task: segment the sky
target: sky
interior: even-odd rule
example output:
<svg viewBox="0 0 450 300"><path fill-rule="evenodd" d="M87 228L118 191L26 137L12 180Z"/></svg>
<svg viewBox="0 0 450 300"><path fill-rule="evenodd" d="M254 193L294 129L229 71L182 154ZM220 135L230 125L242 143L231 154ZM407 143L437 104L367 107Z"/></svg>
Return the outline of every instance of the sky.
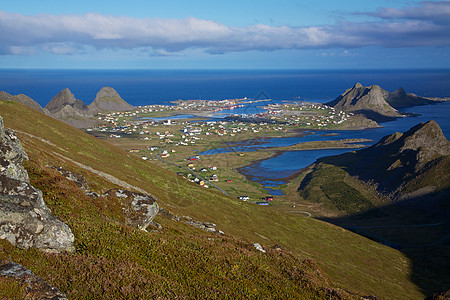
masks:
<svg viewBox="0 0 450 300"><path fill-rule="evenodd" d="M0 7L0 68L164 69L393 69L450 68L450 1L360 0L262 0L198 1L174 0L157 1L147 0L84 0L70 1L40 0L3 1Z"/></svg>

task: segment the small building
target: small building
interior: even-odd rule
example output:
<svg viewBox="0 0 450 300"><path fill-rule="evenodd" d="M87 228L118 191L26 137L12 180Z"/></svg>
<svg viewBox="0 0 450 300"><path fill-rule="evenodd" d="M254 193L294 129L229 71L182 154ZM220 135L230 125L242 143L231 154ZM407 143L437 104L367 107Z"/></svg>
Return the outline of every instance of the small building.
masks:
<svg viewBox="0 0 450 300"><path fill-rule="evenodd" d="M264 202L266 201L262 202L256 202L256 204L263 206L268 206L269 204L269 202Z"/></svg>

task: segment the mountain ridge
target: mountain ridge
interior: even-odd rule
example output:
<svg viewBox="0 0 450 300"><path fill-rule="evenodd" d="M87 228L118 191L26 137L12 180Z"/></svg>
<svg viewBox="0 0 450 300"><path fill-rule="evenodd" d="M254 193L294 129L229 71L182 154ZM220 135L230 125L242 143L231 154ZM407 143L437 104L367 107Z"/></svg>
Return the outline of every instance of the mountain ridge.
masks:
<svg viewBox="0 0 450 300"><path fill-rule="evenodd" d="M37 111L47 115L50 115L50 113L47 109L43 108L34 100L26 95L22 94L16 95L12 95L4 91L0 91L0 100L7 101L12 101L16 102L21 103Z"/></svg>
<svg viewBox="0 0 450 300"><path fill-rule="evenodd" d="M378 122L388 121L405 116L398 111L398 109L420 105L425 105L444 101L441 99L429 99L418 96L412 93L407 93L402 87L392 92L388 92L377 85L373 85L366 87L360 83L356 83L353 87L348 89L335 99L327 103L326 104L335 108L361 115Z"/></svg>
<svg viewBox="0 0 450 300"><path fill-rule="evenodd" d="M353 87L348 89L334 100L327 103L326 105L333 107L337 109L364 115L366 117L375 121L383 121L404 116L401 114L386 101L389 93L377 85L365 87L360 83L356 83Z"/></svg>

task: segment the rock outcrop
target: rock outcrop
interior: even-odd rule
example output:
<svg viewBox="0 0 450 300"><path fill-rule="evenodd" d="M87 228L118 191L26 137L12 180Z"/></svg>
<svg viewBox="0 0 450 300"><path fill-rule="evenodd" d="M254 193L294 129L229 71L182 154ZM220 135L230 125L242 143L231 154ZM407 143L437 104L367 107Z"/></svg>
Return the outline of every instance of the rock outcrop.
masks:
<svg viewBox="0 0 450 300"><path fill-rule="evenodd" d="M74 237L69 227L52 215L49 209L45 204L41 192L33 187L30 183L27 172L22 165L23 160L27 158L26 154L23 150L18 139L12 132L3 129L3 121L0 116L0 162L1 166L0 173L0 238L5 239L20 248L27 248L34 247L49 252L74 251L73 243Z"/></svg>
<svg viewBox="0 0 450 300"><path fill-rule="evenodd" d="M133 110L134 107L121 98L119 94L111 87L103 87L97 94L93 102L89 106L90 110L95 113L96 112L124 111Z"/></svg>
<svg viewBox="0 0 450 300"><path fill-rule="evenodd" d="M375 121L386 121L395 118L402 117L403 115L399 113L396 109L389 105L389 104L386 100L389 95L389 93L377 85L373 85L368 87L364 87L360 83L356 83L352 88L347 90L337 98L326 104L337 109L364 115L366 117Z"/></svg>
<svg viewBox="0 0 450 300"><path fill-rule="evenodd" d="M182 222L196 228L213 233L216 233L222 235L225 233L221 230L217 229L216 224L209 222L201 222L193 219L192 217L188 216L179 216L170 212L164 208L160 208L160 214L165 217L171 220L179 222Z"/></svg>
<svg viewBox="0 0 450 300"><path fill-rule="evenodd" d="M6 177L20 181L29 182L28 174L24 168L22 164L23 160L29 159L27 155L23 149L16 135L12 132L4 129L3 119L0 116L0 175L6 176Z"/></svg>
<svg viewBox="0 0 450 300"><path fill-rule="evenodd" d="M26 299L33 299L40 300L44 299L55 300L63 300L67 299L66 295L60 292L57 288L50 285L41 278L37 276L31 271L27 269L23 266L17 263L0 260L0 276L3 276L11 278L24 285L25 295L21 295Z"/></svg>
<svg viewBox="0 0 450 300"><path fill-rule="evenodd" d="M57 168L59 167L52 166L52 168L60 172L62 176L75 183L76 186L81 189L85 192L90 192L90 188L84 176L78 173L67 170L61 167Z"/></svg>
<svg viewBox="0 0 450 300"><path fill-rule="evenodd" d="M159 211L159 207L155 199L151 196L146 194L134 192L118 189L112 189L106 192L105 196L115 197L120 201L125 217L127 226L128 225L145 231L147 227L152 224L153 219L157 215Z"/></svg>
<svg viewBox="0 0 450 300"><path fill-rule="evenodd" d="M47 115L51 115L50 114L48 110L41 107L36 101L29 97L23 94L17 95L12 95L3 91L0 91L0 100L7 101L12 101L20 103L25 105L37 111Z"/></svg>

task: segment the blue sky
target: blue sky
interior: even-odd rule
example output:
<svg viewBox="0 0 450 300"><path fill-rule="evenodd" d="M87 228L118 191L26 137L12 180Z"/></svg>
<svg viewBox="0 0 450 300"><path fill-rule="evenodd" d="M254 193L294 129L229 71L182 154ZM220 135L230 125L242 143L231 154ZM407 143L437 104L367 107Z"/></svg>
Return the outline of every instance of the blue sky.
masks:
<svg viewBox="0 0 450 300"><path fill-rule="evenodd" d="M450 68L450 1L356 0L334 1L330 0L302 1L295 0L227 1L190 1L170 0L164 1L124 0L94 1L15 0L2 3L0 10L0 68L110 68L133 69L137 68L154 69L213 69L236 68L260 69L393 68Z"/></svg>

